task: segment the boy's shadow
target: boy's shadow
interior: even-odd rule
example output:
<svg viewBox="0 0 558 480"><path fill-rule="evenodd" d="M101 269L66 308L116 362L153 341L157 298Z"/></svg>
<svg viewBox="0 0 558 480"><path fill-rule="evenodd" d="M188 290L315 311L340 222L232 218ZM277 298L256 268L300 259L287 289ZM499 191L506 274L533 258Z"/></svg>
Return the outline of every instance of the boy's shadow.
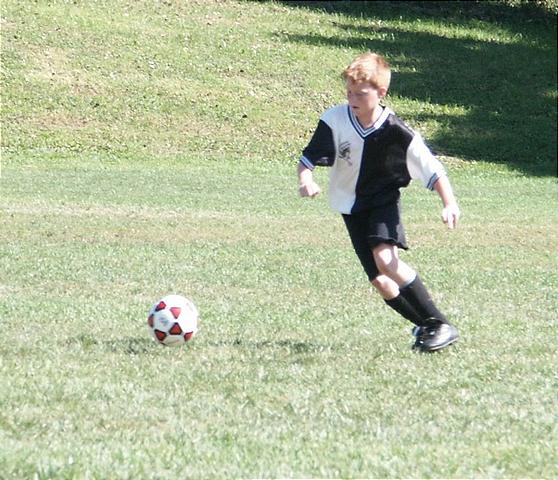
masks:
<svg viewBox="0 0 558 480"><path fill-rule="evenodd" d="M67 340L66 345L78 345L84 350L101 349L105 351L117 353L124 353L132 355L142 354L150 352L155 348L161 348L147 334L144 336L124 337L119 339L101 339L89 334L81 334Z"/></svg>
<svg viewBox="0 0 558 480"><path fill-rule="evenodd" d="M330 352L336 349L336 346L332 344L323 344L315 342L303 341L298 341L290 339L254 341L241 339L236 339L228 340L212 341L206 342L206 345L218 347L229 347L262 350L270 349L277 350L286 349L292 354L308 354Z"/></svg>
<svg viewBox="0 0 558 480"><path fill-rule="evenodd" d="M305 341L299 341L291 339L271 340L254 341L237 338L226 340L204 340L200 339L200 344L204 346L224 348L222 347L256 350L287 350L289 354L298 355L324 353L336 350L340 347L333 344L323 344L315 342ZM142 336L125 337L118 339L100 339L92 335L86 334L81 334L66 341L67 345L79 345L82 349L87 350L96 349L100 348L106 351L117 353L123 353L133 355L139 355L159 350L162 347L147 334Z"/></svg>

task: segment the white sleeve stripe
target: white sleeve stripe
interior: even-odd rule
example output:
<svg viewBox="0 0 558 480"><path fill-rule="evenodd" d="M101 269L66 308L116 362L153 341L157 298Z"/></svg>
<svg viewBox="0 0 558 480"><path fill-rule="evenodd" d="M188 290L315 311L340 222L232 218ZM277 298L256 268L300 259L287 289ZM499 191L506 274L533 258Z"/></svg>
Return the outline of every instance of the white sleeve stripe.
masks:
<svg viewBox="0 0 558 480"><path fill-rule="evenodd" d="M304 156L302 156L300 160L301 163L306 167L311 170L314 170L315 166L313 165L311 161Z"/></svg>
<svg viewBox="0 0 558 480"><path fill-rule="evenodd" d="M436 172L430 178L426 187L427 188L430 190L434 190L434 186L435 184L441 176L445 175L445 172L440 173Z"/></svg>
<svg viewBox="0 0 558 480"><path fill-rule="evenodd" d="M407 148L407 154L406 158L408 171L412 179L419 179L427 189L432 190L434 185L439 178L446 174L443 166L439 160L433 155L422 139L423 138L417 132Z"/></svg>

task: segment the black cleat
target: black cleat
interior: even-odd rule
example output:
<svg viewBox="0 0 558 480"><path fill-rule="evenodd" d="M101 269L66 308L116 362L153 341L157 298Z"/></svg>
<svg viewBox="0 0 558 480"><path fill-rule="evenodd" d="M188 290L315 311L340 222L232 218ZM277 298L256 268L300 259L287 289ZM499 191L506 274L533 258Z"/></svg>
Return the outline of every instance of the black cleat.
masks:
<svg viewBox="0 0 558 480"><path fill-rule="evenodd" d="M436 324L418 327L417 329L416 340L413 348L425 352L437 351L446 347L452 344L458 340L459 336L457 328L448 323L437 322Z"/></svg>
<svg viewBox="0 0 558 480"><path fill-rule="evenodd" d="M415 325L412 329L412 334L414 337L418 337L421 334L422 330L423 327L421 326Z"/></svg>

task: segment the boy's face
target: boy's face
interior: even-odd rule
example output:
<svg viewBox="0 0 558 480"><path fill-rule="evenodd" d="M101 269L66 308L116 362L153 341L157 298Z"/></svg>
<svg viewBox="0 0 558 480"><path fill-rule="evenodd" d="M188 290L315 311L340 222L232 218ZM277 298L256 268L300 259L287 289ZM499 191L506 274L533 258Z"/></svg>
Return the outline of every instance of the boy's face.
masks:
<svg viewBox="0 0 558 480"><path fill-rule="evenodd" d="M358 117L366 118L371 115L387 92L386 87L379 87L377 88L366 82L356 82L348 78L346 84L348 102L354 114Z"/></svg>

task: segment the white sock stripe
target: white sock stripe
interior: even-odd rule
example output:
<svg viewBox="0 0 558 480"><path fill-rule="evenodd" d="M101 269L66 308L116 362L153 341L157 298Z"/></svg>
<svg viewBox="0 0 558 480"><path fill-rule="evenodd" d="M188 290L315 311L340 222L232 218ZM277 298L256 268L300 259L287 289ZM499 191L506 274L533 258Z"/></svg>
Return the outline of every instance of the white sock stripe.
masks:
<svg viewBox="0 0 558 480"><path fill-rule="evenodd" d="M404 283L404 284L400 286L400 289L404 288L408 286L414 282L416 280L417 276L417 272L414 272L412 278Z"/></svg>

